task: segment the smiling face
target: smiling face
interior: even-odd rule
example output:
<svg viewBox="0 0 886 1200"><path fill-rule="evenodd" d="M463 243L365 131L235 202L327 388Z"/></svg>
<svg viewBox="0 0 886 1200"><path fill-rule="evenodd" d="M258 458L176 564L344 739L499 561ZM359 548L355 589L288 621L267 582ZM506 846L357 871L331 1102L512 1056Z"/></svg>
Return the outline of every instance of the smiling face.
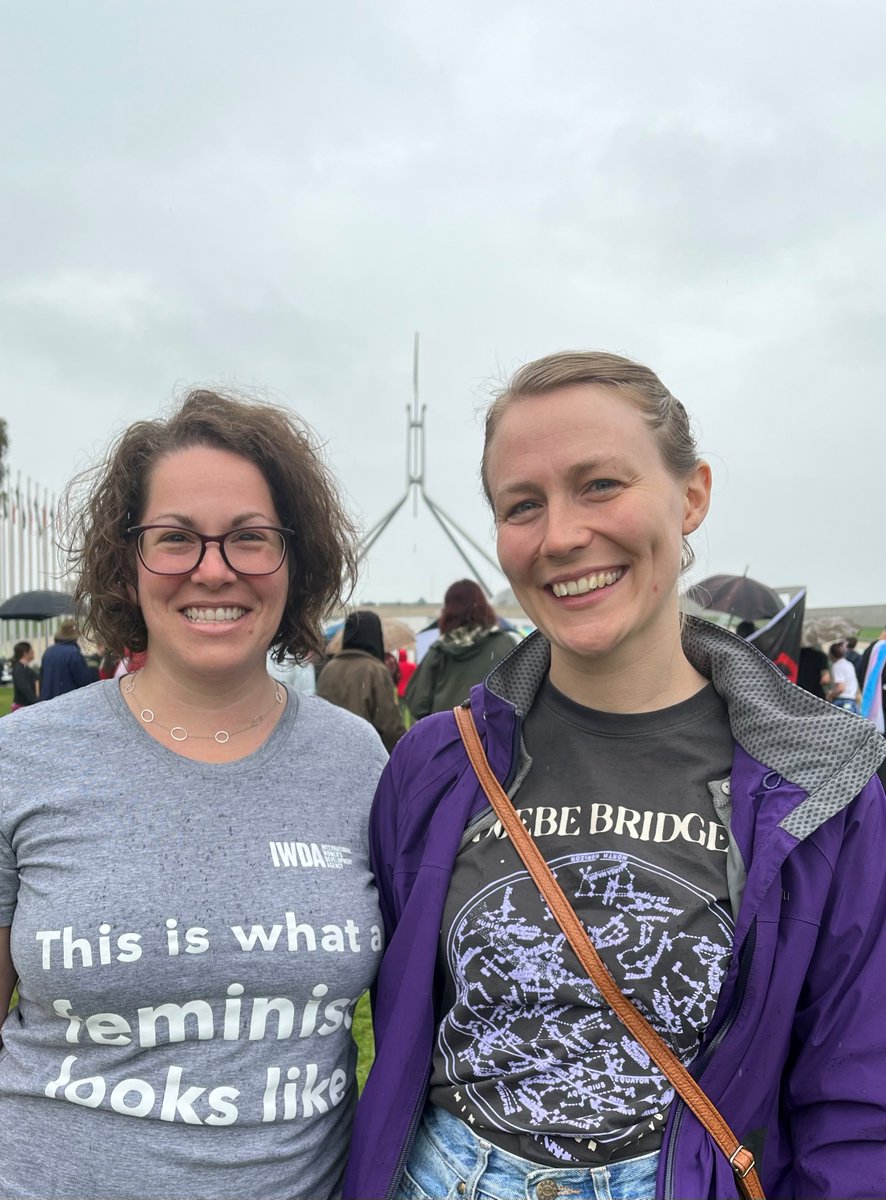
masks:
<svg viewBox="0 0 886 1200"><path fill-rule="evenodd" d="M654 434L633 402L613 389L594 384L576 384L543 395L515 398L502 412L488 451L487 473L495 514L499 560L521 607L551 642L553 683L569 674L578 675L603 663L627 671L646 661L668 662L668 655L680 654L677 582L680 573L683 536L697 528L708 509L711 471L704 463L682 480L667 469Z"/></svg>
<svg viewBox="0 0 886 1200"><path fill-rule="evenodd" d="M228 674L242 682L250 674L264 673L267 648L279 628L287 597L289 580L286 562L271 576L254 577L237 574L224 563L217 543L210 543L198 568L186 576L163 576L151 573L138 561L138 601L148 633L148 656L171 674L214 677ZM149 478L146 501L139 524L179 525L211 536L251 525L282 525L266 480L259 468L241 456L211 447L199 446L174 452L156 462Z"/></svg>

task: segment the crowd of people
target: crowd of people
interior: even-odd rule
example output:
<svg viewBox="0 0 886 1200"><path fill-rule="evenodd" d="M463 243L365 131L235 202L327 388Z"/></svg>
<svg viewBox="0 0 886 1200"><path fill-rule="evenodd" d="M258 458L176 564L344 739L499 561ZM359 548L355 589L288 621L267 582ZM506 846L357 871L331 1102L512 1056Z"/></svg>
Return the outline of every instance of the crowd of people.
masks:
<svg viewBox="0 0 886 1200"><path fill-rule="evenodd" d="M7 1198L412 1200L512 1198L872 1200L886 1182L886 1033L878 1011L886 974L886 907L883 697L886 633L855 663L847 645L807 664L817 695L792 683L743 637L680 612L680 582L711 501L711 468L699 455L686 409L650 369L613 353L555 353L520 368L488 408L481 473L503 571L536 632L515 638L471 580L451 585L420 663L402 656L375 612L352 611L330 658L324 628L354 588L356 533L313 435L290 411L213 390L192 391L169 416L133 423L73 492L69 544L80 624L63 622L36 681L28 642L15 646L16 712L0 729L0 1011L18 994L0 1031L0 1195ZM376 1057L358 1104L352 1024L358 999L371 986ZM124 664L93 685L53 690L79 675L79 632ZM312 662L310 687L290 686L291 665Z"/></svg>

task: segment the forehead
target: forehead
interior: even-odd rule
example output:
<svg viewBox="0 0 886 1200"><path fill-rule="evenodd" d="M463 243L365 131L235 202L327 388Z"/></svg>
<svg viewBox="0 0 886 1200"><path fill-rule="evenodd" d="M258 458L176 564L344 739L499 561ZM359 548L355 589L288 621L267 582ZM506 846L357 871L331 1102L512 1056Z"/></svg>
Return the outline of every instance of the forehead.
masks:
<svg viewBox="0 0 886 1200"><path fill-rule="evenodd" d="M657 441L636 404L627 396L612 388L595 384L576 384L540 395L515 398L502 410L486 456L491 489L505 479L529 469L566 469L576 461L614 458L635 460L638 464L664 465Z"/></svg>
<svg viewBox="0 0 886 1200"><path fill-rule="evenodd" d="M170 452L157 460L147 476L144 520L161 510L181 513L200 512L209 507L220 513L232 509L253 508L269 517L276 516L269 485L260 468L249 459L226 450L205 446L194 446Z"/></svg>

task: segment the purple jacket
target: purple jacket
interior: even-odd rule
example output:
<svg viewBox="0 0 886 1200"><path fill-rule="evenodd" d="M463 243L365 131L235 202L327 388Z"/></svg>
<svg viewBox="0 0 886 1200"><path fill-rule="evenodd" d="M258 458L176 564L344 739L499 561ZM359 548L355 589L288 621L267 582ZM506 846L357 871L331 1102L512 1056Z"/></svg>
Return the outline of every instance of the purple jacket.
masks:
<svg viewBox="0 0 886 1200"><path fill-rule="evenodd" d="M683 634L686 655L725 699L736 744L730 780L711 785L729 835L728 882L736 923L732 956L716 1010L691 1070L736 1132L754 1151L768 1200L846 1200L886 1196L886 869L886 798L876 771L886 755L886 743L871 725L794 687L748 642L704 622L688 620ZM489 807L464 753L451 713L422 720L397 746L379 784L371 820L371 849L389 941L374 995L376 1058L357 1111L344 1197L377 1200L394 1195L425 1100L436 1027L434 977L444 900L464 830ZM531 765L521 741L521 723L549 666L549 645L533 634L471 692L471 708L494 772L512 797ZM692 1114L678 1098L670 1105L655 1196L661 1200L728 1200L738 1195L731 1168Z"/></svg>

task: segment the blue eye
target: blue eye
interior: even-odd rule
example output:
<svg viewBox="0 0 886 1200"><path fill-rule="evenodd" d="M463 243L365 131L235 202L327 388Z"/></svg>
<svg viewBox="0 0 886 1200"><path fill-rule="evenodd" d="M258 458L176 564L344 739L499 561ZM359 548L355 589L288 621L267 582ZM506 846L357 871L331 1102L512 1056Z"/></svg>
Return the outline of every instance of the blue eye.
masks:
<svg viewBox="0 0 886 1200"><path fill-rule="evenodd" d="M508 519L525 515L535 510L538 506L537 501L528 500L524 500L515 504L505 511L504 515L504 519Z"/></svg>

